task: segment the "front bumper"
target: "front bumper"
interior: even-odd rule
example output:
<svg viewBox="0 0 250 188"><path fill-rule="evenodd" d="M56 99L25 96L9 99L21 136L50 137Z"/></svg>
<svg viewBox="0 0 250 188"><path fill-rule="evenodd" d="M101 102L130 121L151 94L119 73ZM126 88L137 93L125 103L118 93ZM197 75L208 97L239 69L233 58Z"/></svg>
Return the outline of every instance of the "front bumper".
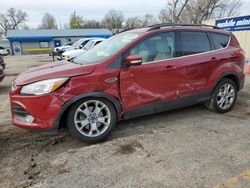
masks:
<svg viewBox="0 0 250 188"><path fill-rule="evenodd" d="M64 103L57 97L52 94L50 94L39 96L29 96L21 95L19 94L20 90L20 88L18 88L14 90L16 91L11 91L10 94L10 101L12 116L12 122L15 126L23 128L35 130L45 132L55 131L56 129L55 124L56 118L60 110Z"/></svg>

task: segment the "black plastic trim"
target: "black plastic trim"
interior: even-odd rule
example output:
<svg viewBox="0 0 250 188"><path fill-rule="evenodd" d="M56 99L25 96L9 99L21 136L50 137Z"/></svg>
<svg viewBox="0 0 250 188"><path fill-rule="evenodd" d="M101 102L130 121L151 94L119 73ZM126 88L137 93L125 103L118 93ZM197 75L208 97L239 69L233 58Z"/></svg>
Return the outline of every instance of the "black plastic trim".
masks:
<svg viewBox="0 0 250 188"><path fill-rule="evenodd" d="M158 113L160 112L172 110L180 108L197 104L205 102L210 99L210 92L205 92L207 93L202 93L200 94L187 97L180 98L170 101L161 102L157 102L146 105L144 105L130 111L124 113L124 119L129 119L142 116Z"/></svg>

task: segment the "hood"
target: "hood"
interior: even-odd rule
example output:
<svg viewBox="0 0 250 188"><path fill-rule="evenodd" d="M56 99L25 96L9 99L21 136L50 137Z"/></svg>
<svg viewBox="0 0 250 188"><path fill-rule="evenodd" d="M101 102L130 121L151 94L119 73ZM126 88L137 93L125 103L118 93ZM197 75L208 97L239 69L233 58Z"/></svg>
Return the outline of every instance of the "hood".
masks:
<svg viewBox="0 0 250 188"><path fill-rule="evenodd" d="M70 59L79 55L80 55L86 51L87 50L80 49L76 49L78 50L73 50L64 52L62 55L65 56L69 56L70 58Z"/></svg>
<svg viewBox="0 0 250 188"><path fill-rule="evenodd" d="M73 63L66 61L62 61L60 62L50 63L45 65L39 66L35 68L30 69L20 74L14 81L16 85L24 85L43 80L48 79L64 77L69 77L89 74L93 72L95 68L95 65L91 65L85 66Z"/></svg>
<svg viewBox="0 0 250 188"><path fill-rule="evenodd" d="M65 49L63 50L73 47L71 46L61 46L54 48L55 53L57 50L61 50Z"/></svg>

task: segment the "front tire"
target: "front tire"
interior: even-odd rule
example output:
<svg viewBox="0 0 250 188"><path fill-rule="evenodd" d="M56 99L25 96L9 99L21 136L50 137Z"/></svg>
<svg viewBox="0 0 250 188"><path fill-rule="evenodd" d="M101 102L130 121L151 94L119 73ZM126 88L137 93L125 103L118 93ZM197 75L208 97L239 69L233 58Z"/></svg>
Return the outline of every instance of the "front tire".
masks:
<svg viewBox="0 0 250 188"><path fill-rule="evenodd" d="M221 113L225 113L231 110L235 104L237 97L238 88L237 87L234 81L230 80L231 79L223 78L219 83L215 88L215 89L211 97L211 98L206 105L209 110Z"/></svg>
<svg viewBox="0 0 250 188"><path fill-rule="evenodd" d="M67 125L71 134L79 139L80 141L90 143L95 143L104 141L111 133L116 123L117 119L117 115L115 110L112 104L108 101L104 99L94 98L87 98L79 101L74 104L69 110L67 118Z"/></svg>

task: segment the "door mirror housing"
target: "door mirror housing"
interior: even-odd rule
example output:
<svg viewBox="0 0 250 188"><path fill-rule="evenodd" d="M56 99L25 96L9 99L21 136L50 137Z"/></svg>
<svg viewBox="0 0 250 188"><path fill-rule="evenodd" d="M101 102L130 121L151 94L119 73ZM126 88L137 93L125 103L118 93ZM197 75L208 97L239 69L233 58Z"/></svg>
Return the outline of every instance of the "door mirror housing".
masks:
<svg viewBox="0 0 250 188"><path fill-rule="evenodd" d="M83 45L81 45L80 44L79 49L82 49L83 47Z"/></svg>
<svg viewBox="0 0 250 188"><path fill-rule="evenodd" d="M125 58L125 60L126 64L130 66L141 65L142 63L142 58L138 55L131 55Z"/></svg>

